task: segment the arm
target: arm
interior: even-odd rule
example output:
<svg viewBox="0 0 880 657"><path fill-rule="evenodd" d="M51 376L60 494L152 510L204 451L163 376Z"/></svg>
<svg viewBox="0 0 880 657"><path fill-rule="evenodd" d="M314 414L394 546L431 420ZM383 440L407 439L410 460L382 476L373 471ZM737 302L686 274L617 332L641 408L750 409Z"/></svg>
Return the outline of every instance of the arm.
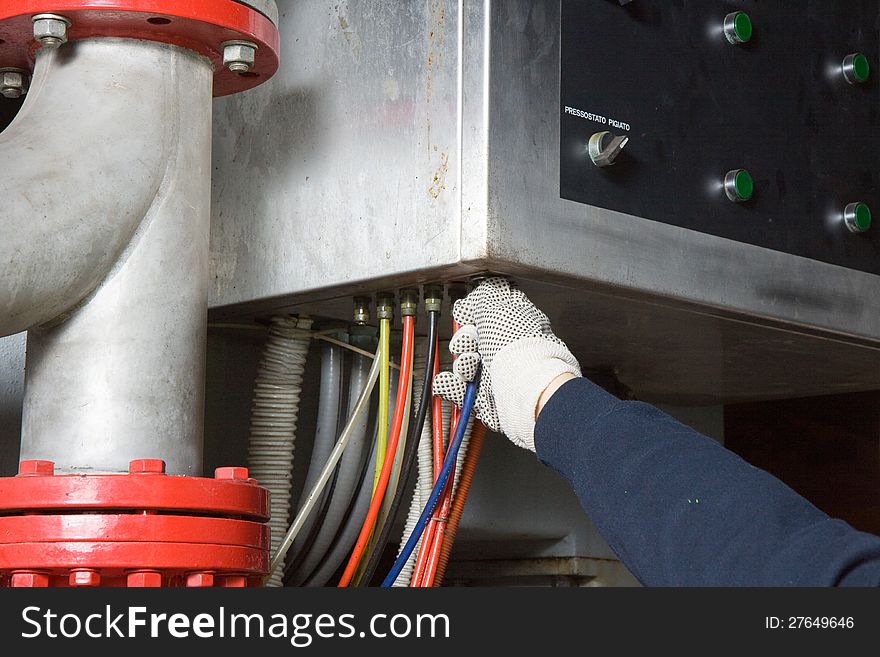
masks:
<svg viewBox="0 0 880 657"><path fill-rule="evenodd" d="M535 431L538 458L568 479L584 508L617 555L644 584L655 586L791 586L880 585L880 538L854 530L843 521L832 519L770 474L753 467L728 450L645 403L620 401L584 378L564 382L541 409Z"/></svg>
<svg viewBox="0 0 880 657"><path fill-rule="evenodd" d="M552 331L547 317L521 292L502 278L489 278L453 307L453 314L462 327L453 337L449 348L459 356L451 372L440 373L434 383L435 393L460 405L467 384L482 363L482 375L477 395L476 414L488 427L504 433L513 443L532 451L569 481L588 514L624 564L646 585L880 585L880 538L856 531L842 521L831 519L774 477L750 465L721 446L647 404L620 401L582 377L577 361Z"/></svg>

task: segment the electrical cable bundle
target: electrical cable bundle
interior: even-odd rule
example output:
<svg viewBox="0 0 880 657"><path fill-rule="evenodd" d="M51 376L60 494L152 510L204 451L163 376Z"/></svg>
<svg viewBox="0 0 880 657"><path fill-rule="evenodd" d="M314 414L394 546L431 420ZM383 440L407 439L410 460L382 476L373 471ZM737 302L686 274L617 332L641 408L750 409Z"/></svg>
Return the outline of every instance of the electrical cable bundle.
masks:
<svg viewBox="0 0 880 657"><path fill-rule="evenodd" d="M409 480L418 454L419 438L426 418L428 403L432 396L432 386L436 368L439 363L438 350L439 310L428 310L428 330L427 345L428 353L419 402L416 411L415 421L410 423L408 436L404 453L399 480L403 485ZM406 493L402 484L396 492L384 525L381 529L374 549L366 566L361 581L361 585L368 586L377 568L385 548L389 541L395 520L399 512Z"/></svg>
<svg viewBox="0 0 880 657"><path fill-rule="evenodd" d="M413 532L407 540L390 571L382 583L383 588L391 587L418 542L446 487L455 468L460 447L474 406L477 388L479 384L480 373L479 368L473 381L467 384L459 419L455 431L455 435L451 441L444 460L440 475L435 483L430 496Z"/></svg>
<svg viewBox="0 0 880 657"><path fill-rule="evenodd" d="M367 375L364 357L352 371L349 394L349 418L331 450L327 436L333 433L334 414L341 404L341 353L338 347L347 347L364 356L371 355L358 347L317 332L313 336L337 346L325 350L321 399L319 405L321 444L312 463L297 514L273 556L269 576L277 582L291 546L298 553L286 569L286 583L312 586L325 584L349 554L338 586L369 586L384 555L403 503L409 498L405 490L418 460L420 475L406 525L409 537L402 545L394 565L381 585L389 586L396 581L414 586L439 586L443 576L480 449L485 428L478 424L474 450L468 450L470 423L479 377L468 385L460 413L454 405L446 418L441 400L432 394L433 380L439 369L439 318L443 291L435 286L425 291L428 326L424 360L419 360L421 384L417 406L412 404L416 309L419 295L415 290L401 290L402 338L399 381L392 414L390 404L391 377L390 344L393 297L381 294L377 301L380 340ZM379 390L373 446L364 438L369 400L378 381ZM421 540L419 559L411 580L408 573L416 566L414 550ZM453 419L447 448L445 419ZM415 518L424 500L424 509ZM361 393L353 404L356 390ZM426 421L431 408L430 426Z"/></svg>
<svg viewBox="0 0 880 657"><path fill-rule="evenodd" d="M409 376L412 365L414 340L414 317L406 314L403 318L404 329L401 362L401 372L393 423L387 442L386 451L379 476L374 487L374 492L368 512L346 568L339 583L340 587L348 586L352 581L361 559L370 541L391 474L403 424L409 389ZM373 545L374 553L379 551ZM380 421L380 432L383 425ZM380 458L382 443L380 442Z"/></svg>

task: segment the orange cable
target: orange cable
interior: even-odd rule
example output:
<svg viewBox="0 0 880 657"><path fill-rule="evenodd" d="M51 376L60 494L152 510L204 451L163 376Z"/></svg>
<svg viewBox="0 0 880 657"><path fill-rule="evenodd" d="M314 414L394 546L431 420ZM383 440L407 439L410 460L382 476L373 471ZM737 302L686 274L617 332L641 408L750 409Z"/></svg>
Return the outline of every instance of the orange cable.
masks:
<svg viewBox="0 0 880 657"><path fill-rule="evenodd" d="M437 563L445 532L445 525L449 512L454 484L455 472L453 471L429 525L429 530L425 534L429 537L423 540L423 545L427 546L423 565L421 569L417 571L419 576L416 586L425 587L431 586ZM460 410L457 406L453 406L451 414L449 444L455 434L460 417ZM461 328L460 324L453 319L452 324L453 334Z"/></svg>
<svg viewBox="0 0 880 657"><path fill-rule="evenodd" d="M433 580L427 585L437 587L441 586L453 547L457 531L482 450L486 433L486 426L481 422L477 421L474 426L467 453L462 466L460 482L457 489L449 516L445 526L445 534L440 551Z"/></svg>

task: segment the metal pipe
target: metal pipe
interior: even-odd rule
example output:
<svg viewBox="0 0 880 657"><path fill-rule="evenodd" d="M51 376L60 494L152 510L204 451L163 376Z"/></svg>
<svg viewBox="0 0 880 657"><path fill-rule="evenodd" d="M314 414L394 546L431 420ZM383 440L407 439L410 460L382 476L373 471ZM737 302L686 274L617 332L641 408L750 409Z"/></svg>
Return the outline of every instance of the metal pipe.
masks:
<svg viewBox="0 0 880 657"><path fill-rule="evenodd" d="M148 41L102 38L74 42L54 51L41 48L28 101L0 140L0 158L16 164L0 181L7 204L4 220L6 237L0 244L0 335L29 327L21 458L53 460L60 472L124 472L132 458L164 458L169 473L195 475L201 472L210 202L212 68L209 60L182 48Z"/></svg>

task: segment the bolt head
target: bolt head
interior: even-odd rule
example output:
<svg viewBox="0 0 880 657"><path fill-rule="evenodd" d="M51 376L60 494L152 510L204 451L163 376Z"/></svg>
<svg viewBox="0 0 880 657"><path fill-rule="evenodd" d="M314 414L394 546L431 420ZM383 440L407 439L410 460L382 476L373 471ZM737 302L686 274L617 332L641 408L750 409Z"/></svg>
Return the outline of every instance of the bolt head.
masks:
<svg viewBox="0 0 880 657"><path fill-rule="evenodd" d="M162 586L162 577L159 572L151 571L142 571L128 574L126 579L127 587L132 588L158 588Z"/></svg>
<svg viewBox="0 0 880 657"><path fill-rule="evenodd" d="M13 99L18 98L27 92L29 81L27 73L17 69L0 69L0 95L6 98Z"/></svg>
<svg viewBox="0 0 880 657"><path fill-rule="evenodd" d="M21 461L19 469L19 476L50 476L54 475L54 462L41 460L24 460L26 461Z"/></svg>
<svg viewBox="0 0 880 657"><path fill-rule="evenodd" d="M242 73L250 71L254 66L256 58L257 45L253 43L240 41L234 41L223 44L224 50L224 65L231 71L237 73Z"/></svg>
<svg viewBox="0 0 880 657"><path fill-rule="evenodd" d="M97 587L100 585L101 577L99 573L93 570L78 570L70 573L69 580L69 585L72 587Z"/></svg>
<svg viewBox="0 0 880 657"><path fill-rule="evenodd" d="M211 573L192 573L187 576L186 581L186 587L191 588L205 588L214 586L214 575Z"/></svg>
<svg viewBox="0 0 880 657"><path fill-rule="evenodd" d="M215 479L220 480L248 481L249 477L249 472L247 468L241 467L220 467L215 470Z"/></svg>
<svg viewBox="0 0 880 657"><path fill-rule="evenodd" d="M70 21L63 17L50 14L41 14L33 17L33 26L34 36L44 47L57 47L67 42L68 38L67 34Z"/></svg>
<svg viewBox="0 0 880 657"><path fill-rule="evenodd" d="M165 461L158 459L138 459L130 461L129 468L129 474L165 474Z"/></svg>

